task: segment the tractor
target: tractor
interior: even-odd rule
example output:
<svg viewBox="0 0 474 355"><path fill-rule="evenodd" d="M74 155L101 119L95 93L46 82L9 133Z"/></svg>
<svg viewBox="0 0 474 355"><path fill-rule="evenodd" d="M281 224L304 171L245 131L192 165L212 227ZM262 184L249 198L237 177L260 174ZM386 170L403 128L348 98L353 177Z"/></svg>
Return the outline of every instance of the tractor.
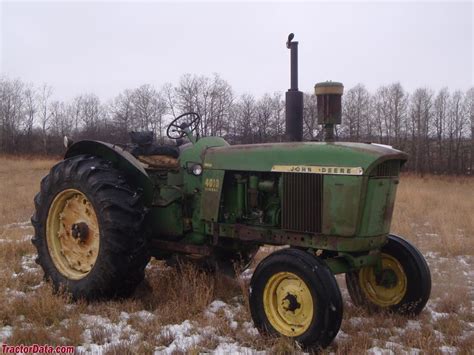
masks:
<svg viewBox="0 0 474 355"><path fill-rule="evenodd" d="M152 135L138 131L132 135L132 144L124 146L97 141L85 140L74 143L65 138L67 149L64 159L54 166L41 182L40 192L35 196L35 210L32 220L35 232L32 242L37 250L37 261L55 288L66 290L75 299L94 300L130 296L144 277L144 270L151 257L168 261L175 256L190 257L224 269L236 261L248 263L261 245L281 246L257 265L250 281L249 292L250 313L257 329L263 334L288 336L307 349L325 348L339 332L343 313L343 299L334 275L344 273L349 294L354 303L371 311L415 315L419 314L427 303L431 289L431 277L427 263L418 249L402 237L389 233L401 168L408 155L393 148L376 144L339 142L335 140L334 126L341 123L342 83L328 81L316 84L318 121L323 127L320 141L302 142L303 93L298 90L297 43L291 33L286 43L290 50L291 86L286 95L286 143L230 145L222 137L199 137L200 116L193 112L184 113L169 124L166 134L179 144L167 146L155 144Z"/></svg>

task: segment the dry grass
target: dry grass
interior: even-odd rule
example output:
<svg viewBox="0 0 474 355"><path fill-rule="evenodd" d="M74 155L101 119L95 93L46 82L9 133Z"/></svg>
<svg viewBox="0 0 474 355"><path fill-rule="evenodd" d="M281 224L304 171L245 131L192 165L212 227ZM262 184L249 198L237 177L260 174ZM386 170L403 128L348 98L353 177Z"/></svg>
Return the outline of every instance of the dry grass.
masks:
<svg viewBox="0 0 474 355"><path fill-rule="evenodd" d="M0 194L2 203L0 205L0 226L10 223L21 222L29 220L33 211L32 199L39 190L39 184L43 176L45 176L55 161L47 158L35 159L31 159L22 157L6 156L0 156ZM2 231L0 227L0 236Z"/></svg>
<svg viewBox="0 0 474 355"><path fill-rule="evenodd" d="M392 226L393 231L407 237L426 250L438 251L444 255L474 255L474 177L458 177L448 176L440 177L429 176L422 178L405 174L401 179L398 191Z"/></svg>
<svg viewBox="0 0 474 355"><path fill-rule="evenodd" d="M32 160L0 157L0 236L0 282L3 287L0 291L0 331L11 330L11 336L5 340L8 344L25 344L40 343L72 345L95 344L90 348L79 348L78 353L88 350L102 350L105 354L152 353L156 350L172 349L174 354L206 352L217 348L224 352L268 350L272 353L297 353L301 350L290 340L283 338L269 338L258 335L253 327L247 305L247 280L231 280L223 276L206 274L187 264L177 268L168 267L154 259L146 269L146 279L132 299L89 304L72 302L64 294L53 294L49 285L43 282L41 271L34 262L34 251L28 236L32 234L31 226L17 222L27 221L33 211L32 199L39 187L40 179L54 162L53 160ZM336 354L363 353L374 347L392 350L396 353L418 349L425 353L439 353L443 350L455 349L462 354L468 354L474 346L474 317L472 309L474 294L474 245L472 236L474 231L474 179L463 178L403 176L400 186L392 229L411 240L422 249L432 270L433 284L432 296L425 311L414 320L386 314L370 315L352 304L346 291L342 276L338 276L345 303L344 318L340 332L334 343L322 353ZM192 344L183 348L183 337ZM268 247L258 258L269 252Z"/></svg>

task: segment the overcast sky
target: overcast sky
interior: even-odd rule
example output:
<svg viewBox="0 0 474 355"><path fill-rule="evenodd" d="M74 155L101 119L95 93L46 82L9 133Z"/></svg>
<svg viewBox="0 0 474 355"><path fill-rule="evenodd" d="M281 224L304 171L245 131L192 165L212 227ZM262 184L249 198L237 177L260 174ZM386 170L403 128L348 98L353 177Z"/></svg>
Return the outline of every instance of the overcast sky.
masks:
<svg viewBox="0 0 474 355"><path fill-rule="evenodd" d="M466 89L474 84L473 26L474 8L472 2L457 3L451 2L352 2L346 3L324 2L233 3L131 2L2 2L0 6L1 54L1 74L36 84L47 83L54 87L55 97L67 99L84 92L94 92L104 99L111 98L124 89L149 83L158 87L167 82L177 83L183 73L207 74L217 73L230 83L237 94L248 93L260 95L266 92L286 91L289 86L289 52L284 45L288 32L294 32L299 43L299 66L300 90L310 92L316 82L328 80L341 81L348 88L360 82L372 90L383 84L399 81L409 92L422 85L436 89L447 86L451 89Z"/></svg>

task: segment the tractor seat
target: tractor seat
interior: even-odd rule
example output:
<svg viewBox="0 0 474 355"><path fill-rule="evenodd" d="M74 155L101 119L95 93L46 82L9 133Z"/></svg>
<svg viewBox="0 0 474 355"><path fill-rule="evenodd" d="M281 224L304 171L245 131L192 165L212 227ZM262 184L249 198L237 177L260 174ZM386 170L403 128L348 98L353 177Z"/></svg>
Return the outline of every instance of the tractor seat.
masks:
<svg viewBox="0 0 474 355"><path fill-rule="evenodd" d="M129 152L145 165L145 168L154 169L175 169L179 167L179 163L178 159L179 155L179 149L176 147L164 145L160 145L155 142L153 132L130 132L130 136L132 143Z"/></svg>
<svg viewBox="0 0 474 355"><path fill-rule="evenodd" d="M170 169L174 170L179 168L179 163L178 159L169 156L163 155L138 155L137 158L144 166L146 169L159 170L170 170Z"/></svg>

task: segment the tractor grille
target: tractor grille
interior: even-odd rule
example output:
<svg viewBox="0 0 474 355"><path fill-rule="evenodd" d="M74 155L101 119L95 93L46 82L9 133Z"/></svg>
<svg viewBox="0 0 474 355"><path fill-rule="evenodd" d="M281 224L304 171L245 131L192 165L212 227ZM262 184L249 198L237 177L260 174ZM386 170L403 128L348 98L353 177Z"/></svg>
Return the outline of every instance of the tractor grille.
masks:
<svg viewBox="0 0 474 355"><path fill-rule="evenodd" d="M283 173L283 180L282 218L282 229L305 232L321 233L322 215L323 178L323 175L317 174L295 173Z"/></svg>
<svg viewBox="0 0 474 355"><path fill-rule="evenodd" d="M384 162L377 166L372 175L374 176L381 177L386 177L399 176L400 166L400 161L398 160L389 160Z"/></svg>

